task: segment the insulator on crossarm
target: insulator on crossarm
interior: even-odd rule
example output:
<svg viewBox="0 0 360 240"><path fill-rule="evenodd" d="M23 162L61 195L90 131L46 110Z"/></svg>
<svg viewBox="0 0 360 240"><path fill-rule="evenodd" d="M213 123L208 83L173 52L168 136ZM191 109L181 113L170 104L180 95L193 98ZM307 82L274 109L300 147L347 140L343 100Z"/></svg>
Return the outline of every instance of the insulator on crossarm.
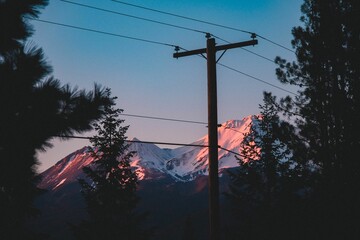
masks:
<svg viewBox="0 0 360 240"><path fill-rule="evenodd" d="M256 33L252 33L251 36L252 39L255 39L257 37Z"/></svg>

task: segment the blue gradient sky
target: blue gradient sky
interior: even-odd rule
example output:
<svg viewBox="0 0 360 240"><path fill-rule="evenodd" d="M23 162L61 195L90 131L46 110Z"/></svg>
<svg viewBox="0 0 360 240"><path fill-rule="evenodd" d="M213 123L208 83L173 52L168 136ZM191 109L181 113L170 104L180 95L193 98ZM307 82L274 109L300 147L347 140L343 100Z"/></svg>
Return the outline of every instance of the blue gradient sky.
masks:
<svg viewBox="0 0 360 240"><path fill-rule="evenodd" d="M113 95L118 97L118 107L124 109L124 113L201 121L207 122L206 62L203 58L194 56L177 59L172 58L173 48L61 27L33 21L35 33L31 40L37 45L43 48L48 59L54 69L53 75L62 82L90 90L95 82L112 89ZM300 25L300 10L301 0L196 0L167 1L163 0L129 0L127 2L238 28L257 33L290 48L291 32L292 27ZM202 34L160 25L80 7L56 0L51 0L49 6L41 13L41 19L119 34L177 45L187 49L205 48L206 37ZM276 95L283 97L286 93L219 66L217 70L218 90L218 111L220 123L232 119L240 119L251 114L257 114L263 91L271 91ZM177 142L190 143L206 134L207 130L204 125L200 125L124 117L126 125L130 125L128 133L129 138L136 137L145 141ZM192 28L211 33L231 42L236 42L250 40L250 36L246 34L151 12L115 3L109 0L72 0L76 2ZM240 49L228 50L220 62L224 64L292 91L288 86L283 86L276 80L274 64ZM43 171L69 153L89 143L84 140L73 140L64 142L54 139L54 147L38 155L42 164L38 171ZM259 38L259 44L248 49L272 59L279 55L290 60L294 60L294 54ZM218 39L217 44L225 44Z"/></svg>

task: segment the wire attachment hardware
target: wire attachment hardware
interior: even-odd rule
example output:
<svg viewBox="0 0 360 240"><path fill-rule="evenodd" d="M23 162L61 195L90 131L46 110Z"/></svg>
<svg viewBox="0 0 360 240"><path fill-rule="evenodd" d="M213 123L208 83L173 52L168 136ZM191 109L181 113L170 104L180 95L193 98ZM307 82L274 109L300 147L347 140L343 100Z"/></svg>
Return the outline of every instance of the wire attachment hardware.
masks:
<svg viewBox="0 0 360 240"><path fill-rule="evenodd" d="M251 37L254 41L257 36L257 34L255 33L251 33Z"/></svg>

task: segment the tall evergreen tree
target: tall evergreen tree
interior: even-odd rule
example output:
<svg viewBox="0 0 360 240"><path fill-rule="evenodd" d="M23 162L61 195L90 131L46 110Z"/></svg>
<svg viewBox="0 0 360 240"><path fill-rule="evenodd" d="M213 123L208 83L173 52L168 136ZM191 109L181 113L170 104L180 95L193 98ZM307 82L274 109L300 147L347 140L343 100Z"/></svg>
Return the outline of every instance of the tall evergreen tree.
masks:
<svg viewBox="0 0 360 240"><path fill-rule="evenodd" d="M288 232L287 227L291 226L288 221L295 216L289 212L294 210L296 204L292 204L300 199L299 191L305 187L301 181L304 170L304 165L293 160L293 153L289 147L291 144L287 135L295 135L290 126L286 123L280 120L277 110L273 105L275 98L269 93L264 92L264 104L260 105L261 113L259 116L254 116L252 122L249 127L250 131L244 135L244 139L240 146L241 150L241 157L238 159L240 167L237 171L231 173L230 195L238 208L238 217L240 221L239 230L240 237L256 239L283 239L288 238ZM279 228L280 224L284 227Z"/></svg>
<svg viewBox="0 0 360 240"><path fill-rule="evenodd" d="M303 14L301 18L305 26L293 28L294 39L292 43L296 50L297 62L291 63L279 58L275 59L279 65L277 72L278 77L282 83L300 86L299 96L294 99L288 98L282 100L285 112L295 112L300 116L297 121L301 137L308 142L307 157L312 160L321 167L321 180L317 186L313 209L317 216L313 216L314 222L314 231L318 234L318 238L360 239L360 232L352 219L358 219L360 215L360 208L357 203L360 199L360 162L354 151L360 147L360 101L360 27L359 22L360 2L356 0L305 0L301 10Z"/></svg>
<svg viewBox="0 0 360 240"><path fill-rule="evenodd" d="M86 202L89 219L81 223L80 225L73 228L77 239L141 239L146 239L147 233L139 228L140 216L135 211L138 200L136 193L138 181L136 173L131 169L130 162L133 153L126 151L128 147L125 134L129 126L122 126L123 120L119 119L119 114L123 111L120 109L115 109L113 102L105 107L105 111L104 118L98 123L93 125L98 134L91 139L93 146L93 154L95 161L93 166L86 167L83 169L88 179L81 179L82 192ZM108 91L108 95L110 98L110 92Z"/></svg>
<svg viewBox="0 0 360 240"><path fill-rule="evenodd" d="M38 164L35 151L44 150L50 146L50 140L59 135L65 135L82 132L91 129L91 124L102 115L103 106L111 101L105 94L103 89L95 86L94 90L89 92L73 89L68 85L60 85L59 81L50 76L52 68L44 59L44 55L41 49L26 44L26 40L32 33L32 29L25 16L37 17L40 9L47 5L47 0L32 0L28 1L14 0L2 0L0 4L0 16L1 20L0 27L0 108L1 112L0 127L0 239L39 239L38 235L32 237L24 226L24 222L27 217L37 214L32 200L41 192L36 186L38 179L36 168Z"/></svg>

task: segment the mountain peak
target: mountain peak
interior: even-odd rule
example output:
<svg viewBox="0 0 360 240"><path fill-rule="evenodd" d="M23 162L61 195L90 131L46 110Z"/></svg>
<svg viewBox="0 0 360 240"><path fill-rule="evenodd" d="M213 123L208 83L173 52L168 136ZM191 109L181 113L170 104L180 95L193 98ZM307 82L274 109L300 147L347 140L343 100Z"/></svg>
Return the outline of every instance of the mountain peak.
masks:
<svg viewBox="0 0 360 240"><path fill-rule="evenodd" d="M220 125L222 125L222 127L229 128L238 128L249 125L256 117L256 115L250 115L240 120L229 120Z"/></svg>
<svg viewBox="0 0 360 240"><path fill-rule="evenodd" d="M133 141L140 141L138 138L134 137L130 140Z"/></svg>

